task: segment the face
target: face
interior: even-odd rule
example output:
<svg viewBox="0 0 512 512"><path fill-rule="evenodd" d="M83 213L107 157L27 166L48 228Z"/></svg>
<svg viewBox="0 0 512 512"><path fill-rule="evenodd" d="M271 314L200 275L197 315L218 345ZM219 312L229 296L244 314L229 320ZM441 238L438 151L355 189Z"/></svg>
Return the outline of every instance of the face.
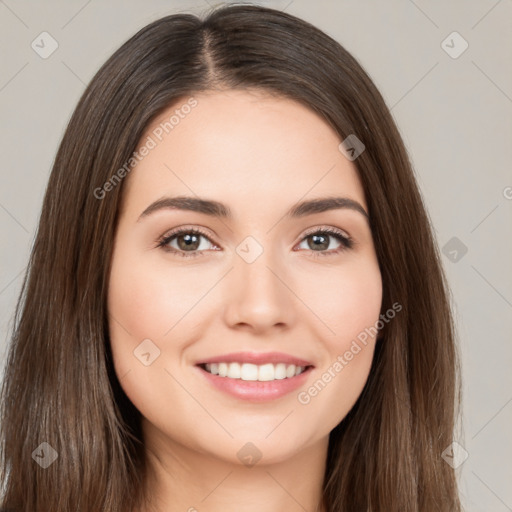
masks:
<svg viewBox="0 0 512 512"><path fill-rule="evenodd" d="M283 461L327 439L330 431L344 418L359 396L369 375L376 337L370 334L362 344L360 335L379 321L383 284L367 218L356 206L288 212L300 203L327 198L347 198L368 212L364 193L354 165L338 149L341 139L318 115L298 103L243 90L196 94L193 108L183 107L189 98L184 98L154 121L140 141L140 159L125 180L110 277L108 299L111 344L116 373L127 396L142 414L144 429L164 442L241 465L248 441L259 449L262 464ZM200 199L221 203L230 215L221 215L211 205L201 211L193 201ZM221 361L208 367L213 375L198 365L219 356ZM178 108L172 128L161 129ZM177 205L169 200L185 196L193 199Z"/></svg>

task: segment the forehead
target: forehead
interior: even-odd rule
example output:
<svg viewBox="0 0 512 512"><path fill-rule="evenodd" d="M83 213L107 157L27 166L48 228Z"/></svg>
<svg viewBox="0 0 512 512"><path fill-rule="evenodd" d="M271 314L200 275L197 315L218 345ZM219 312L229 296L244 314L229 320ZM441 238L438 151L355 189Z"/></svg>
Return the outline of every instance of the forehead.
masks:
<svg viewBox="0 0 512 512"><path fill-rule="evenodd" d="M125 200L141 211L147 203L165 195L195 195L226 201L236 212L237 206L245 209L263 204L293 203L303 198L339 193L357 200L366 208L364 194L355 166L338 149L341 139L325 120L306 106L287 98L274 97L257 91L228 90L194 94L192 103L189 96L182 98L153 120L142 137L138 149L144 145L153 147L138 162L128 176Z"/></svg>

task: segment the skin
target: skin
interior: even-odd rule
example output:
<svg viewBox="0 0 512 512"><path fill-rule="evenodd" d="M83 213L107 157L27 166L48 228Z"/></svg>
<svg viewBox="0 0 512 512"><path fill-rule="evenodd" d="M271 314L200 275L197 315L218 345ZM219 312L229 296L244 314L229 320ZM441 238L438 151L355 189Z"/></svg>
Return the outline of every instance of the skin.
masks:
<svg viewBox="0 0 512 512"><path fill-rule="evenodd" d="M152 499L151 510L164 511L289 512L324 510L320 502L330 431L345 417L359 396L369 375L376 337L369 337L367 345L307 404L298 402L298 392L309 389L346 352L359 333L378 322L382 297L382 280L369 225L362 213L349 209L337 209L290 220L282 215L298 201L336 195L356 200L368 211L362 186L354 165L338 149L341 139L320 116L298 103L257 92L231 90L194 94L198 103L127 176L115 241L108 296L111 343L116 373L127 396L141 413L145 445L151 470L147 485ZM196 361L242 349L259 352L280 351L310 360L315 366L305 386L271 402L255 403L237 399L214 388L194 368ZM233 211L233 220L214 218L202 213L170 209L159 210L138 220L142 212L156 199L180 195L197 196L223 202ZM157 246L159 239L178 226L200 227L209 235L193 247L198 256L185 258ZM319 250L304 232L317 228L335 227L353 238L355 247L335 253L342 243L330 235ZM256 239L264 251L253 263L247 263L235 250L248 235ZM147 367L132 352L147 338L160 350L160 355ZM252 442L263 455L256 465L247 466L236 455L247 442ZM171 107L150 125L142 140L186 101L187 97ZM182 248L176 237L170 244L177 252ZM320 251L332 254L314 257Z"/></svg>

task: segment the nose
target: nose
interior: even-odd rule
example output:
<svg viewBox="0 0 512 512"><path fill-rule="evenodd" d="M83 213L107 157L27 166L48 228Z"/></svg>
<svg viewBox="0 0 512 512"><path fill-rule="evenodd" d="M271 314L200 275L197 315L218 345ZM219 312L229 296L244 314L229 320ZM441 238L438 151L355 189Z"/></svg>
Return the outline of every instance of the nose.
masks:
<svg viewBox="0 0 512 512"><path fill-rule="evenodd" d="M290 328L295 320L296 316L297 299L292 291L293 287L286 269L266 255L271 251L264 251L256 261L249 263L240 258L235 264L226 284L224 318L229 327L237 329L243 329L257 333L263 333L270 330L284 330Z"/></svg>

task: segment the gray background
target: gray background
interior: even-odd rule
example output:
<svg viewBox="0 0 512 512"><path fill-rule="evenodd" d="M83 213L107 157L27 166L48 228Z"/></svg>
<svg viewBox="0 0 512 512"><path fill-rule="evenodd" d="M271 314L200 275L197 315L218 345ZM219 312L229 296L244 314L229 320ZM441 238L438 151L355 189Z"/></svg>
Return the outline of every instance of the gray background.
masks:
<svg viewBox="0 0 512 512"><path fill-rule="evenodd" d="M341 43L360 61L384 96L396 120L413 161L420 186L432 219L453 295L453 305L460 337L464 379L463 429L457 438L469 456L459 467L462 500L468 512L512 512L512 437L512 371L512 257L512 0L444 1L397 0L384 2L353 0L334 1L278 0L274 2L257 2L297 15L319 27ZM143 26L161 16L178 12L203 13L214 1L148 1L50 0L38 3L21 0L0 0L0 111L1 115L0 220L0 356L3 367L14 308L36 228L43 196L55 153L70 115L90 78L116 48ZM56 51L44 60L30 45L45 30L59 43ZM469 46L462 54L463 40L449 35L456 30Z"/></svg>

